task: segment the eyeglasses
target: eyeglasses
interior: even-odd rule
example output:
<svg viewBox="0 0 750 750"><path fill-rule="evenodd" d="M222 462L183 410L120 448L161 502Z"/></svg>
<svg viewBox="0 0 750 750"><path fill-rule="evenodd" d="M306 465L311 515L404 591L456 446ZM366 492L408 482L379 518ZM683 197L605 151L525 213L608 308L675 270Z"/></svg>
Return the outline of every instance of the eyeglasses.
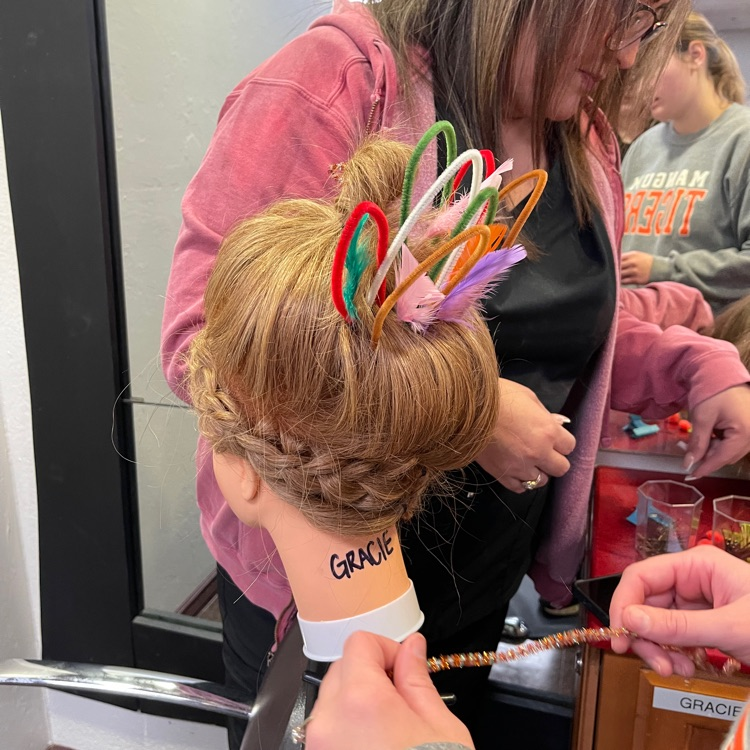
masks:
<svg viewBox="0 0 750 750"><path fill-rule="evenodd" d="M633 14L622 21L608 38L606 44L607 48L613 51L619 51L637 42L644 43L651 40L668 26L667 22L659 21L656 11L648 5L639 4Z"/></svg>

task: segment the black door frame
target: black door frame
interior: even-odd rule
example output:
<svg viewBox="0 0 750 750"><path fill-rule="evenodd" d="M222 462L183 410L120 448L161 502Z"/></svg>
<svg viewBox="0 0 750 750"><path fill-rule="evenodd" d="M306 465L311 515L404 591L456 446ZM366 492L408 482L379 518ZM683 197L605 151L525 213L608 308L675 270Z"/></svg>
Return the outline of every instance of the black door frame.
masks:
<svg viewBox="0 0 750 750"><path fill-rule="evenodd" d="M222 681L220 626L186 617L143 610L135 472L133 465L118 455L134 456L133 445L113 129L103 0L25 0L0 4L0 101L19 271L29 373L39 516L39 548L43 654L45 658L140 667Z"/></svg>

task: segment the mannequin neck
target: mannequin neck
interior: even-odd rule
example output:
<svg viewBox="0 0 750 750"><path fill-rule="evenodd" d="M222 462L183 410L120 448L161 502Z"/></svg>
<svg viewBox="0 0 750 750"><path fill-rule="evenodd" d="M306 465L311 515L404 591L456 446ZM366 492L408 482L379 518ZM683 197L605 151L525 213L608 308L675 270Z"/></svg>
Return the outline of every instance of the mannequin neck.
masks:
<svg viewBox="0 0 750 750"><path fill-rule="evenodd" d="M395 527L380 532L354 536L344 536L325 531L313 525L302 512L273 492L244 458L230 453L213 453L213 464L216 480L227 502L239 519L249 526L263 528L271 537L283 564L297 608L307 655L319 661L331 661L340 658L346 636L356 630L364 630L400 640L421 627L423 620L413 587L407 576L400 545Z"/></svg>
<svg viewBox="0 0 750 750"><path fill-rule="evenodd" d="M300 617L314 622L348 619L379 608L397 599L407 591L409 583L397 534L394 527L379 533L353 537L343 537L313 527L297 509L283 503L274 522L263 524L273 540L283 563Z"/></svg>

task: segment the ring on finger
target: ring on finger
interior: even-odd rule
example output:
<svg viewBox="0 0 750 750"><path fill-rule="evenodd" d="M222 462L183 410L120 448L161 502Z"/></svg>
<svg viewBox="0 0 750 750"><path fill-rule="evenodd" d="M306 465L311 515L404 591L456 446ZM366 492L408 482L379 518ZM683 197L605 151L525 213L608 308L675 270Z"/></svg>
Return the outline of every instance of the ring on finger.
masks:
<svg viewBox="0 0 750 750"><path fill-rule="evenodd" d="M306 725L312 720L312 715L309 715L301 724L293 728L291 734L292 743L296 745L304 745L306 741Z"/></svg>
<svg viewBox="0 0 750 750"><path fill-rule="evenodd" d="M521 483L523 487L527 490L531 490L535 489L540 485L542 478L542 473L540 472L535 479L523 481Z"/></svg>

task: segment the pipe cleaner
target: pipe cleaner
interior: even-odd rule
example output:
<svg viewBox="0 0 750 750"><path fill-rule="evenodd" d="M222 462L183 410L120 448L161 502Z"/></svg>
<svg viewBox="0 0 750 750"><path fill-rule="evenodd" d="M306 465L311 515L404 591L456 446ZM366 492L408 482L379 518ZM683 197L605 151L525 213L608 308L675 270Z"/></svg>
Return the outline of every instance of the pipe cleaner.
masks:
<svg viewBox="0 0 750 750"><path fill-rule="evenodd" d="M405 171L401 205L401 227L388 245L389 225L382 209L369 201L359 204L346 221L334 255L331 282L332 299L337 310L349 324L358 317L354 300L362 278L371 261L368 244L360 239L368 218L375 222L377 229L376 269L365 297L369 306L377 299L381 307L375 317L371 340L376 347L387 315L395 305L398 318L423 334L435 320L466 324L479 299L489 293L493 285L503 279L511 266L526 257L525 249L513 243L540 197L546 183L546 173L538 169L513 181L501 190L502 174L512 169L513 161L508 160L495 170L492 152L470 149L455 157L455 132L450 122L440 121L427 131L413 152ZM442 132L445 137L449 164L409 213L415 175L420 160L431 140ZM449 234L450 238L421 263L417 262L406 244L410 233L441 191L444 211L432 220L418 242ZM500 200L522 182L531 179L536 181L530 197L512 228L493 224ZM472 170L471 188L467 194L453 202L456 187L470 166ZM400 252L395 288L387 298L385 278ZM482 165L487 164L488 177L482 180Z"/></svg>
<svg viewBox="0 0 750 750"><path fill-rule="evenodd" d="M485 174L490 175L496 171L496 163L492 151L485 149L479 149L483 157L485 166ZM454 201L456 192L457 192L463 179L467 172L470 165L467 163L459 171L454 179L451 193L449 199L449 203Z"/></svg>
<svg viewBox="0 0 750 750"><path fill-rule="evenodd" d="M484 215L483 222L487 226L493 222L498 208L498 190L493 187L485 187L478 192L474 199L470 200L458 223L450 234L452 238L468 227L473 218ZM438 286L442 287L444 281L452 272L459 257L462 253L462 249L459 245L450 256L439 263L431 270L430 276L437 280Z"/></svg>
<svg viewBox="0 0 750 750"><path fill-rule="evenodd" d="M413 283L426 274L426 272L432 265L448 255L455 247L463 243L469 238L478 234L482 236L479 246L475 252L479 258L485 253L489 241L490 231L485 225L471 227L442 245L414 268L391 293L380 308L375 319L372 333L371 342L374 348L379 341L386 316L401 297Z"/></svg>
<svg viewBox="0 0 750 750"><path fill-rule="evenodd" d="M540 169L535 169L513 180L500 190L499 195L499 200L503 200L514 188L526 181L532 179L537 179L534 187L524 207L515 222L510 232L503 242L504 245L509 246L513 244L521 231L532 211L538 202L546 186L548 177L547 172Z"/></svg>
<svg viewBox="0 0 750 750"><path fill-rule="evenodd" d="M598 643L622 637L639 638L637 634L623 627L616 628L602 627L600 628L582 628L561 632L546 636L538 640L530 641L505 651L460 653L431 657L427 659L428 670L432 673L458 668L475 667L485 667L500 663L510 663L522 658L550 650L567 648L585 644ZM710 663L703 648L693 648L662 645L662 649L683 654L689 658L697 668L715 675L733 675L742 669L741 663L733 657L729 657L720 669Z"/></svg>
<svg viewBox="0 0 750 750"><path fill-rule="evenodd" d="M415 279L405 290L397 300L396 309L399 320L410 324L415 332L422 333L435 321L438 307L445 297L428 274L419 274ZM418 268L418 263L406 245L402 245L401 258L396 270L396 286L397 288Z"/></svg>
<svg viewBox="0 0 750 750"><path fill-rule="evenodd" d="M438 277L438 284L443 291L453 287L449 284L456 276L458 272L466 262L472 255L477 246L477 238L473 238L466 243L454 265L452 270L448 269ZM499 249L503 239L508 230L507 225L497 224L491 224L489 227L491 233L490 242L488 253L493 253ZM450 262L453 256L449 256L448 262ZM448 282L444 282L447 276Z"/></svg>
<svg viewBox="0 0 750 750"><path fill-rule="evenodd" d="M358 239L365 222L369 217L375 222L378 231L377 258L378 263L382 263L386 252L389 230L387 218L380 207L370 201L364 201L355 207L345 224L337 245L332 266L331 285L332 300L337 310L348 323L352 323L352 317L357 317L354 308L353 299L359 284L362 274L371 261L369 256L363 266L361 257L348 266L347 262L352 245L358 246ZM347 286L350 305L348 305L342 286L344 268L351 269L351 278L347 276ZM376 291L381 305L385 300L385 286L384 281ZM361 254L367 253L367 248L361 248ZM355 246L355 254L360 252Z"/></svg>
<svg viewBox="0 0 750 750"><path fill-rule="evenodd" d="M418 220L422 213L430 207L435 197L451 179L467 160L471 160L474 167L470 200L474 198L478 192L481 178L482 160L481 154L475 149L469 149L456 158L437 179L419 201L399 230L388 249L384 260L380 265L374 277L367 295L367 304L372 304L378 291L408 235Z"/></svg>
<svg viewBox="0 0 750 750"><path fill-rule="evenodd" d="M402 195L400 222L404 224L410 211L414 180L421 159L429 143L442 131L446 142L446 163L450 164L456 158L457 150L457 142L455 130L450 122L444 120L437 122L425 132L415 147L407 165L405 172ZM443 198L444 202L448 200L451 193L446 182ZM462 177L466 172L468 166L463 170Z"/></svg>

